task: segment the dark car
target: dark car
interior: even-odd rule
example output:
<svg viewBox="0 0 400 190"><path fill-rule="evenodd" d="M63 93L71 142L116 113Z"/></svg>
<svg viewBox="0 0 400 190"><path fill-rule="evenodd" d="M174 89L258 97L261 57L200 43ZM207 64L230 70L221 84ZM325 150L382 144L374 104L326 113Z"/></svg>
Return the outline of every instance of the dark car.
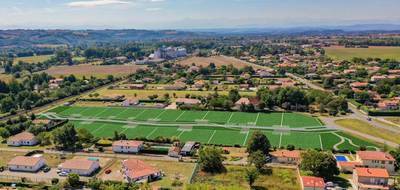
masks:
<svg viewBox="0 0 400 190"><path fill-rule="evenodd" d="M113 170L109 169L105 171L105 174L110 174L112 171Z"/></svg>
<svg viewBox="0 0 400 190"><path fill-rule="evenodd" d="M43 172L46 173L50 171L51 169L51 168L47 166L43 168Z"/></svg>

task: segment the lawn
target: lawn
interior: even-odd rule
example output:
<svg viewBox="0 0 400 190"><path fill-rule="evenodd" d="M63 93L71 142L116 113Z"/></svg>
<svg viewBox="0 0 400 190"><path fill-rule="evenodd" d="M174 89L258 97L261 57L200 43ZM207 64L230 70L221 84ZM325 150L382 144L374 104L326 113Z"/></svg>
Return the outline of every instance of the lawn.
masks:
<svg viewBox="0 0 400 190"><path fill-rule="evenodd" d="M373 136L386 140L400 144L400 137L399 139L400 133L394 133L393 131L385 130L387 129L377 128L375 127L366 122L360 120L354 119L342 119L335 121L335 123L341 126L349 129L354 130Z"/></svg>
<svg viewBox="0 0 400 190"><path fill-rule="evenodd" d="M201 186L205 189L210 189L206 187L212 187L215 189L249 189L248 184L244 177L246 170L249 167L243 166L226 166L227 172L220 174L209 174L199 171L196 175L194 179L194 183L193 188ZM297 176L296 170L288 169L272 168L272 173L269 175L263 174L259 176L254 185L258 189L278 190L282 189L289 190L300 190L300 185Z"/></svg>
<svg viewBox="0 0 400 190"><path fill-rule="evenodd" d="M341 46L331 46L333 47L324 48L326 52L326 56L327 55L332 58L338 60L350 60L355 57L364 58L374 58L389 59L393 59L400 60L400 47L388 47L382 46L378 47L360 48L345 48Z"/></svg>

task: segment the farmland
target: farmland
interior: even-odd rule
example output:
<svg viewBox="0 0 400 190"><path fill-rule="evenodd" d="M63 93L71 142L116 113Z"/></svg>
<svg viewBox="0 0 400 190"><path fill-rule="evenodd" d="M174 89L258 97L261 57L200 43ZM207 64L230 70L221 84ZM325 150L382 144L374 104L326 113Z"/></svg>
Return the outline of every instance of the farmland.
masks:
<svg viewBox="0 0 400 190"><path fill-rule="evenodd" d="M400 47L380 47L358 48L347 48L340 46L333 46L331 47L325 48L326 54L327 55L332 58L338 60L350 60L355 57L362 58L372 58L391 59L400 60Z"/></svg>
<svg viewBox="0 0 400 190"><path fill-rule="evenodd" d="M237 68L243 68L247 66L252 66L256 69L262 68L264 67L253 64L234 58L222 56L214 56L210 57L192 57L182 60L176 63L178 64L191 66L193 63L198 66L203 66L203 67L207 66L211 63L213 63L218 67L232 65Z"/></svg>
<svg viewBox="0 0 400 190"><path fill-rule="evenodd" d="M57 77L66 76L72 74L79 78L82 78L83 76L88 77L93 76L99 78L104 78L108 76L109 75L119 76L123 76L131 74L135 72L136 72L136 70L140 68L144 68L145 67L134 65L108 65L102 66L98 65L82 64L81 65L67 66L58 66L52 67L43 72L45 72L52 76Z"/></svg>
<svg viewBox="0 0 400 190"><path fill-rule="evenodd" d="M33 56L23 57L19 57L14 59L14 63L19 63L17 62L21 61L29 63L36 63L43 62L48 60L53 56L51 55L40 55L38 56Z"/></svg>
<svg viewBox="0 0 400 190"><path fill-rule="evenodd" d="M342 135L336 131L324 127L317 118L297 113L254 113L232 112L200 111L187 111L155 109L141 109L109 107L58 107L49 111L41 116L56 119L67 119L78 128L85 128L92 132L94 136L105 138L111 138L115 131L126 134L129 139L145 139L152 140L159 137L178 138L182 141L197 141L206 144L210 144L232 146L245 146L250 136L257 130L262 131L269 139L274 147L284 147L288 145L295 145L299 148L307 148L332 149L335 145L347 150L357 150L359 146L366 146L374 149L374 144L349 136ZM341 138L345 138L344 143L341 143Z"/></svg>

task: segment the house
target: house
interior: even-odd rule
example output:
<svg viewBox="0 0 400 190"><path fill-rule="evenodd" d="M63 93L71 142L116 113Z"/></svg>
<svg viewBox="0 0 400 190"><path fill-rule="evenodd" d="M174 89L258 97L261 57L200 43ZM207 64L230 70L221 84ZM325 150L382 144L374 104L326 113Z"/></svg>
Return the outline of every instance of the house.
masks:
<svg viewBox="0 0 400 190"><path fill-rule="evenodd" d="M32 157L22 156L18 156L9 161L7 165L7 166L10 171L30 172L36 172L38 171L46 165L46 164L45 160L41 157Z"/></svg>
<svg viewBox="0 0 400 190"><path fill-rule="evenodd" d="M113 152L118 153L139 153L144 147L144 143L143 141L125 140L121 140L113 142L112 147Z"/></svg>
<svg viewBox="0 0 400 190"><path fill-rule="evenodd" d="M155 179L158 179L162 177L162 173L160 170L153 167L140 160L134 159L130 159L122 161L122 173L124 177L127 181L129 183L131 183L151 181Z"/></svg>
<svg viewBox="0 0 400 190"><path fill-rule="evenodd" d="M361 162L351 161L338 161L337 163L338 169L339 167L340 172L347 173L352 173L355 168L358 167L362 167L362 163Z"/></svg>
<svg viewBox="0 0 400 190"><path fill-rule="evenodd" d="M182 82L177 82L174 84L170 85L166 85L164 88L164 90L182 90L186 89L186 84Z"/></svg>
<svg viewBox="0 0 400 190"><path fill-rule="evenodd" d="M197 143L193 141L189 141L185 143L185 144L181 150L180 154L184 156L189 156L191 155L194 148L196 144Z"/></svg>
<svg viewBox="0 0 400 190"><path fill-rule="evenodd" d="M383 110L395 110L399 109L399 101L393 100L383 100L378 103L378 109Z"/></svg>
<svg viewBox="0 0 400 190"><path fill-rule="evenodd" d="M177 100L175 101L177 105L197 105L201 103L201 101L197 99L183 98L177 98L179 99L175 99Z"/></svg>
<svg viewBox="0 0 400 190"><path fill-rule="evenodd" d="M128 100L124 100L122 103L122 106L126 107L138 105L139 104L139 100L137 99L126 99Z"/></svg>
<svg viewBox="0 0 400 190"><path fill-rule="evenodd" d="M291 151L287 150L279 150L271 153L272 157L272 162L284 164L293 164L297 165L300 164L301 154L300 156L300 151L296 150Z"/></svg>
<svg viewBox="0 0 400 190"><path fill-rule="evenodd" d="M142 90L146 88L146 85L144 84L133 84L128 86L129 89L133 89Z"/></svg>
<svg viewBox="0 0 400 190"><path fill-rule="evenodd" d="M358 167L354 169L353 174L353 182L355 185L357 190L388 190L390 189L388 183L389 178L389 174L386 169L378 168L358 168Z"/></svg>
<svg viewBox="0 0 400 190"><path fill-rule="evenodd" d="M168 156L177 158L180 157L181 149L179 146L172 146L169 148L168 155Z"/></svg>
<svg viewBox="0 0 400 190"><path fill-rule="evenodd" d="M205 81L203 80L199 80L195 82L194 85L196 88L203 88L205 85Z"/></svg>
<svg viewBox="0 0 400 190"><path fill-rule="evenodd" d="M237 101L235 103L235 107L239 108L241 105L249 105L250 103L250 102L249 98L243 97L241 98Z"/></svg>
<svg viewBox="0 0 400 190"><path fill-rule="evenodd" d="M381 80L385 79L388 77L385 75L375 75L373 76L372 76L370 80L373 82L377 82Z"/></svg>
<svg viewBox="0 0 400 190"><path fill-rule="evenodd" d="M59 165L58 169L60 169L62 173L63 172L70 173L74 173L83 176L90 176L96 171L100 168L99 162L97 161L86 159L81 158L78 158L74 159L68 160L63 163Z"/></svg>
<svg viewBox="0 0 400 190"><path fill-rule="evenodd" d="M356 161L361 162L363 166L370 168L384 168L390 173L394 173L395 171L395 159L389 154L384 152L374 151L357 151L356 154Z"/></svg>
<svg viewBox="0 0 400 190"><path fill-rule="evenodd" d="M38 141L36 137L31 133L27 132L23 132L8 138L7 143L10 146L33 146L38 144Z"/></svg>
<svg viewBox="0 0 400 190"><path fill-rule="evenodd" d="M368 87L368 83L364 82L354 82L350 84L350 87L355 88L364 88Z"/></svg>
<svg viewBox="0 0 400 190"><path fill-rule="evenodd" d="M309 176L301 176L300 179L302 190L324 190L325 188L325 183L323 179L324 178Z"/></svg>

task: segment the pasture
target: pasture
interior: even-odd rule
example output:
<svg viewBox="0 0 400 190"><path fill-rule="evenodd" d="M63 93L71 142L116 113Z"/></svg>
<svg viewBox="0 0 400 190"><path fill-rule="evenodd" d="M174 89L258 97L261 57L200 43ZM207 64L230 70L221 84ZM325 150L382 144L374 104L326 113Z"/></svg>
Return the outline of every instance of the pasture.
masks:
<svg viewBox="0 0 400 190"><path fill-rule="evenodd" d="M109 138L113 137L115 131L126 134L129 139L144 139L153 140L159 137L177 138L184 142L187 141L196 141L206 144L211 144L229 146L245 146L253 132L258 130L265 134L269 139L272 145L276 147L284 147L288 145L294 145L298 148L302 148L331 149L340 146L340 149L353 150L357 150L359 146L366 146L373 148L373 144L364 141L350 136L345 136L338 132L324 127L321 122L317 118L297 113L278 112L270 113L216 112L218 111L188 111L156 109L142 109L110 107L57 107L40 116L55 119L68 119L73 123L75 127L88 129L95 137ZM343 144L341 138L345 138Z"/></svg>
<svg viewBox="0 0 400 190"><path fill-rule="evenodd" d="M333 59L338 60L350 60L355 57L367 59L365 58L372 58L391 59L400 60L400 47L386 47L384 46L380 47L376 46L372 46L368 48L347 48L340 46L334 46L330 47L324 48L327 55Z"/></svg>
<svg viewBox="0 0 400 190"><path fill-rule="evenodd" d="M124 76L137 72L135 71L140 68L145 68L144 66L130 65L98 65L84 64L80 64L82 65L64 66L58 66L52 67L44 71L45 72L52 76L57 77L67 76L71 74L72 74L79 78L82 78L83 76L88 77L93 76L99 78L104 78L108 76L109 75L113 75L117 77Z"/></svg>
<svg viewBox="0 0 400 190"><path fill-rule="evenodd" d="M265 67L250 63L247 62L242 60L231 57L223 56L212 56L210 57L191 57L178 61L177 64L188 66L190 66L193 64L204 67L209 66L210 63L214 63L216 67L227 66L232 65L236 68L243 68L247 66L251 66L255 69L261 69L265 68Z"/></svg>

